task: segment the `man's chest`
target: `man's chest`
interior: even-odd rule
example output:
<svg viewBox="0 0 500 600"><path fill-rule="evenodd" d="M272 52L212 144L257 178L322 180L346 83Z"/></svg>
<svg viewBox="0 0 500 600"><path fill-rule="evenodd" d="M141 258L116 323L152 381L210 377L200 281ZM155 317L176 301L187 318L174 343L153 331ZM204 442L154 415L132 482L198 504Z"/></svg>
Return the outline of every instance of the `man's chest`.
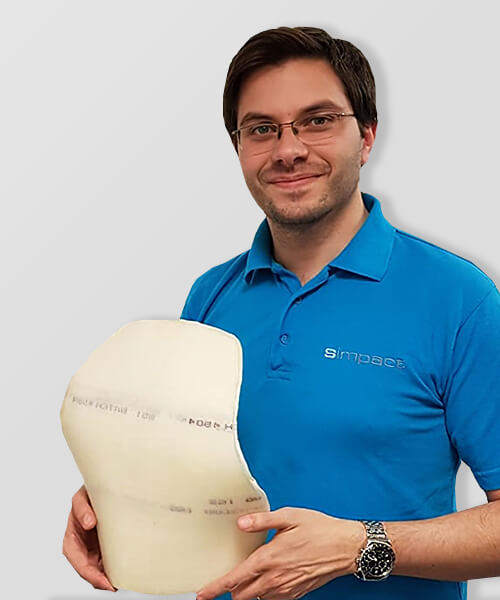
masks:
<svg viewBox="0 0 500 600"><path fill-rule="evenodd" d="M399 517L419 514L423 494L434 495L434 483L428 490L428 482L436 482L445 490L427 510L440 511L450 498L449 488L456 465L456 455L447 433L445 409L439 393L445 341L441 330L430 325L425 303L417 315L403 295L388 300L377 292L382 288L361 286L359 290L337 285L303 294L284 289L282 294L248 291L236 298L233 294L221 295L206 314L205 322L233 333L240 339L243 351L243 375L237 416L239 442L251 470L273 500L333 509L346 516L360 514L364 507L364 494L370 489L372 507L379 507L381 515L394 514L383 512L398 499ZM342 490L330 506L332 489Z"/></svg>
<svg viewBox="0 0 500 600"><path fill-rule="evenodd" d="M444 409L438 392L441 364L439 335L435 330L429 335L423 321L428 317L423 306L421 319L405 307L404 299L393 298L391 305L372 288L366 294L338 285L304 294L283 289L283 294L245 294L237 300L221 297L207 316L207 323L231 332L239 338L243 349L243 378L240 413L270 423L269 434L277 424L295 434L299 428L313 436L322 431L328 432L328 439L349 444L356 438L366 444L385 444L399 450L410 441L406 433L416 434L412 444L425 443L425 437L436 432L444 433Z"/></svg>

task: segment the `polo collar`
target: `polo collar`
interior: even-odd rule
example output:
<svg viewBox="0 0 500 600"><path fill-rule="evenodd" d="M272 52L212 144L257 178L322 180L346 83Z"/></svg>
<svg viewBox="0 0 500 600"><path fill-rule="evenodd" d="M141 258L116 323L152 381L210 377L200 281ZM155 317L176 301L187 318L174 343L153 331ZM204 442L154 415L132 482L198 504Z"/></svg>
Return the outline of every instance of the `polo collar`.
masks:
<svg viewBox="0 0 500 600"><path fill-rule="evenodd" d="M395 229L383 216L379 200L370 194L362 193L362 199L369 214L362 226L339 255L327 264L332 268L350 272L379 282L386 272L393 245ZM248 255L244 276L247 283L251 282L253 273L260 269L273 269L273 265L277 265L272 256L272 236L266 219L264 219L258 228Z"/></svg>

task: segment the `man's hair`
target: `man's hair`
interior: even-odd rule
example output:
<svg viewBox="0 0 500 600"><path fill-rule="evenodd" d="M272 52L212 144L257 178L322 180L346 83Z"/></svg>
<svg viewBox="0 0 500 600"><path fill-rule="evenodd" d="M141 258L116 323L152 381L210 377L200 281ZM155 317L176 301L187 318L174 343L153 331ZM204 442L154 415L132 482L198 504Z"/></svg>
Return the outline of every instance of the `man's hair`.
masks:
<svg viewBox="0 0 500 600"><path fill-rule="evenodd" d="M237 136L231 136L231 132L237 129L237 112L240 90L245 80L258 69L270 65L280 65L292 58L313 58L326 60L342 82L357 119L361 135L366 127L377 121L375 81L369 63L361 51L350 42L340 39L334 39L323 29L312 27L279 27L260 32L251 37L240 49L231 61L228 71L223 96L223 116L226 128L237 151Z"/></svg>

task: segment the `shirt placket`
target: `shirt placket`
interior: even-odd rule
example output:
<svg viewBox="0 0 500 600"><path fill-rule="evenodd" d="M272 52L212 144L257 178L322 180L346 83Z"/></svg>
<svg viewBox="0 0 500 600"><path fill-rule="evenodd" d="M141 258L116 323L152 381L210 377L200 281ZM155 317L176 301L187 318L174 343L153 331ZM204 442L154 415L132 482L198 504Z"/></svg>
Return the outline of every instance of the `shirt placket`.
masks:
<svg viewBox="0 0 500 600"><path fill-rule="evenodd" d="M295 274L274 262L273 269L276 284L288 289L289 295L280 314L279 322L273 336L268 364L267 378L290 379L291 371L291 356L299 350L295 346L297 328L303 320L307 320L307 297L326 282L332 273L331 269L327 266L303 287Z"/></svg>

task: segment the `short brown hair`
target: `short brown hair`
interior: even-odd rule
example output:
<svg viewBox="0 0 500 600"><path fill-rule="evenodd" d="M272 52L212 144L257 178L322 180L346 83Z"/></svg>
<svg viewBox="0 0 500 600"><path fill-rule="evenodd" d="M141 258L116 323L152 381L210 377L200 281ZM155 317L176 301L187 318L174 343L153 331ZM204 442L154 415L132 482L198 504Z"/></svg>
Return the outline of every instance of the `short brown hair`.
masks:
<svg viewBox="0 0 500 600"><path fill-rule="evenodd" d="M357 119L361 135L365 127L377 121L375 81L369 63L361 51L350 42L333 38L323 29L312 27L279 27L260 32L251 37L240 49L231 61L228 71L223 96L223 116L226 128L237 151L237 140L231 134L237 127L237 110L241 86L247 77L260 68L269 65L279 65L290 59L307 57L326 59L342 82Z"/></svg>

